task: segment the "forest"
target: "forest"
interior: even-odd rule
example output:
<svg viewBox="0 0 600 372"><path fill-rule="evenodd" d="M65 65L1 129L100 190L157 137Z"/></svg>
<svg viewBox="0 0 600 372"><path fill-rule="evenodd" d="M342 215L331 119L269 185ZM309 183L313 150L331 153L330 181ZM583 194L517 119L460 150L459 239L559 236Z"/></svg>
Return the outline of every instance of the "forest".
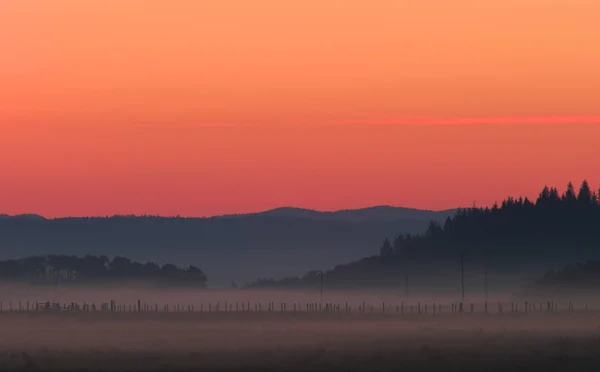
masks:
<svg viewBox="0 0 600 372"><path fill-rule="evenodd" d="M577 193L572 183L569 183L562 196L555 187L544 187L535 201L521 197L517 199L510 197L491 207L481 208L459 209L454 217L447 218L443 226L435 222L431 222L426 232L419 235L401 234L392 241L385 239L380 250L382 256L405 255L416 255L445 250L452 246L473 249L473 245L477 243L477 249L484 250L483 246L488 247L500 243L503 252L510 248L508 243L517 242L521 244L526 243L533 247L543 248L545 253L554 249L564 249L566 245L597 244L600 240L600 201L597 193L593 191L584 179Z"/></svg>
<svg viewBox="0 0 600 372"><path fill-rule="evenodd" d="M200 287L206 287L207 277L199 267L192 266L181 268L171 264L160 265L153 263L140 263L121 256L117 256L110 260L105 256L97 256L87 255L83 257L60 255L50 255L46 256L35 256L14 260L8 260L0 261L0 280L7 281L24 281L34 284L82 283L89 284L126 284L132 282L143 282L164 285L180 285Z"/></svg>
<svg viewBox="0 0 600 372"><path fill-rule="evenodd" d="M392 239L384 238L378 256L367 257L357 261L337 266L323 273L328 284L350 286L367 283L396 284L404 277L404 273L414 269L418 265L428 265L431 269L442 270L449 261L456 262L462 257L470 264L488 262L492 265L531 265L565 263L585 257L587 261L600 254L600 191L594 192L585 179L577 191L571 182L561 195L555 187L544 187L536 199L508 197L499 204L495 203L492 207L459 209L454 216L447 218L443 224L432 221L426 231L420 234L400 234ZM248 287L300 287L308 285L314 286L318 278L313 270L302 277L292 277L279 280L260 279ZM578 276L572 267L558 272L557 278L573 278ZM593 271L600 277L600 265L589 264L584 275L593 276L588 272ZM546 283L552 275L548 273Z"/></svg>
<svg viewBox="0 0 600 372"><path fill-rule="evenodd" d="M569 264L558 270L554 269L549 270L538 283L542 285L550 285L554 286L571 285L576 286L580 288L584 288L588 286L597 286L600 282L600 260L591 260L581 263Z"/></svg>

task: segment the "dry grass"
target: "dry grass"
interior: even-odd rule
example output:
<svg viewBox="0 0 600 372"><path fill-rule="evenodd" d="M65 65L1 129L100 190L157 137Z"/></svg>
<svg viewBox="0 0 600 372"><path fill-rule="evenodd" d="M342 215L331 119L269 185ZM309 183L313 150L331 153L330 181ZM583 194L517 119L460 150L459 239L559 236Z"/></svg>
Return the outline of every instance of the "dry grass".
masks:
<svg viewBox="0 0 600 372"><path fill-rule="evenodd" d="M323 371L328 370L367 371L432 370L527 370L531 369L592 370L600 367L600 318L597 313L577 314L450 315L437 316L389 317L375 315L218 313L207 314L171 313L167 314L103 313L60 314L0 313L0 370L28 369L59 370L170 370Z"/></svg>

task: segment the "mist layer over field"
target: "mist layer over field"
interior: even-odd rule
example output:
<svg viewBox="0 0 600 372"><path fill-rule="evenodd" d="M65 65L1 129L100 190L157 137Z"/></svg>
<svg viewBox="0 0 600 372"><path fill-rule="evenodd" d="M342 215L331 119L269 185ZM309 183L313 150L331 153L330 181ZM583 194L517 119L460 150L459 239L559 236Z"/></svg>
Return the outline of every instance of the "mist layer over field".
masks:
<svg viewBox="0 0 600 372"><path fill-rule="evenodd" d="M480 298L472 294L466 300L464 313L452 312L451 305L460 302L460 293L437 293L433 291L406 295L392 292L324 292L323 303L337 305L335 311L306 311L306 304L320 303L320 291L181 290L161 291L133 287L119 288L47 287L4 285L1 289L2 311L0 318L0 369L54 369L123 370L266 370L281 371L370 370L393 371L403 369L446 370L485 369L492 370L574 368L600 368L600 305L591 293L581 293L574 298L547 299L555 301L550 312L540 298L514 298L510 293L489 295L487 315ZM121 305L120 311L33 311L35 302L88 303L100 304L112 300ZM145 311L136 311L137 300L148 305ZM168 312L163 311L165 304L171 304ZM255 311L258 303L262 304L262 311ZM470 300L474 305L474 312L470 313ZM268 303L274 303L272 310L268 310ZM282 312L281 303L288 304ZM501 314L498 303L503 306Z"/></svg>
<svg viewBox="0 0 600 372"><path fill-rule="evenodd" d="M99 305L112 300L128 309L129 305L137 306L138 300L153 310L157 305L160 311L168 304L172 310L179 304L182 309L192 305L195 311L207 310L209 305L214 306L219 304L222 311L226 304L234 310L236 302L241 310L242 303L252 306L260 304L266 307L269 302L274 303L276 312L284 302L290 311L296 303L298 310L306 308L305 304L324 303L337 304L344 308L347 303L352 311L363 305L381 309L384 305L393 310L398 306L437 305L448 306L461 302L461 290L429 288L408 289L401 287L396 289L342 290L330 290L324 287L322 294L319 286L306 290L211 289L159 288L140 285L104 287L100 286L5 284L0 284L0 300L3 311L9 310L9 303L16 310L20 301L24 309L28 300L32 308L35 302L83 303ZM487 297L489 308L496 308L500 302L505 308L512 303L519 307L527 301L535 303L551 301L566 309L569 301L582 308L587 304L590 309L596 308L600 309L600 291L568 289L550 291L526 290L516 287L495 291L489 290ZM466 288L464 302L466 307L472 302L479 311L486 299L483 288Z"/></svg>

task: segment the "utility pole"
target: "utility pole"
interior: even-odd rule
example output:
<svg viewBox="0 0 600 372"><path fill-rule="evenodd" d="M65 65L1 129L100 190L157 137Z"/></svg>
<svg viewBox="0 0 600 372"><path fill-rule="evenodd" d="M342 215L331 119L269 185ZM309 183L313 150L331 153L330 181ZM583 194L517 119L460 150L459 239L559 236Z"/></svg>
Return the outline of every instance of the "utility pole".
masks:
<svg viewBox="0 0 600 372"><path fill-rule="evenodd" d="M486 306L487 306L488 298L488 291L487 272L487 265L488 267L487 258L484 263L484 293Z"/></svg>
<svg viewBox="0 0 600 372"><path fill-rule="evenodd" d="M317 272L320 277L320 301L322 304L323 298L323 278L324 276L323 271L318 270L320 271Z"/></svg>
<svg viewBox="0 0 600 372"><path fill-rule="evenodd" d="M464 303L465 292L464 288L464 253L461 253L460 257L461 265L461 286L462 294L461 298L463 303Z"/></svg>

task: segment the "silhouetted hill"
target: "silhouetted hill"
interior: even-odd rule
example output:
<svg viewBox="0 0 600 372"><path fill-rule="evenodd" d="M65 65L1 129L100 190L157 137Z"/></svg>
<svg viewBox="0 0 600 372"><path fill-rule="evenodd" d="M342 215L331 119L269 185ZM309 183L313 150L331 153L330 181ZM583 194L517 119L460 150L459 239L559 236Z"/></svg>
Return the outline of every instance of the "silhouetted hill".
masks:
<svg viewBox="0 0 600 372"><path fill-rule="evenodd" d="M0 259L52 254L81 255L87 254L112 256L123 255L139 261L170 262L179 265L193 264L202 267L210 279L209 285L228 285L233 281L247 282L264 275L278 277L300 274L315 267L324 269L340 262L348 262L377 252L381 237L401 233L416 233L424 231L431 219L441 222L455 211L432 212L390 207L375 207L352 211L323 212L291 208L281 208L260 213L201 218L158 217L154 216L126 216L46 219L18 216L0 218Z"/></svg>
<svg viewBox="0 0 600 372"><path fill-rule="evenodd" d="M459 282L461 255L468 276L482 282L481 276L486 270L498 275L516 274L534 276L550 267L575 261L600 259L600 199L584 180L577 194L570 182L564 194L560 195L556 188L544 188L535 202L522 198L515 199L510 197L491 208L476 208L460 210L442 224L432 221L425 232L417 235L401 234L391 240L385 239L378 255L373 255L345 265L339 265L325 273L324 277L329 286L349 287L368 286L388 286L402 288L407 276L413 284L456 287ZM257 287L294 286L314 286L314 271L301 278L287 278L281 281L260 280L252 285Z"/></svg>
<svg viewBox="0 0 600 372"><path fill-rule="evenodd" d="M243 216L262 216L292 218L330 220L338 220L352 222L383 221L414 220L422 221L439 220L441 215L450 216L454 214L458 210L434 211L386 206L375 206L371 207L351 210L327 211L318 211L307 209L288 207L279 208L257 213L244 215L229 215L219 217L221 218L229 218Z"/></svg>
<svg viewBox="0 0 600 372"><path fill-rule="evenodd" d="M23 214L11 216L6 214L0 214L0 220L3 219L19 219L38 220L45 220L45 217L39 215L33 214Z"/></svg>

